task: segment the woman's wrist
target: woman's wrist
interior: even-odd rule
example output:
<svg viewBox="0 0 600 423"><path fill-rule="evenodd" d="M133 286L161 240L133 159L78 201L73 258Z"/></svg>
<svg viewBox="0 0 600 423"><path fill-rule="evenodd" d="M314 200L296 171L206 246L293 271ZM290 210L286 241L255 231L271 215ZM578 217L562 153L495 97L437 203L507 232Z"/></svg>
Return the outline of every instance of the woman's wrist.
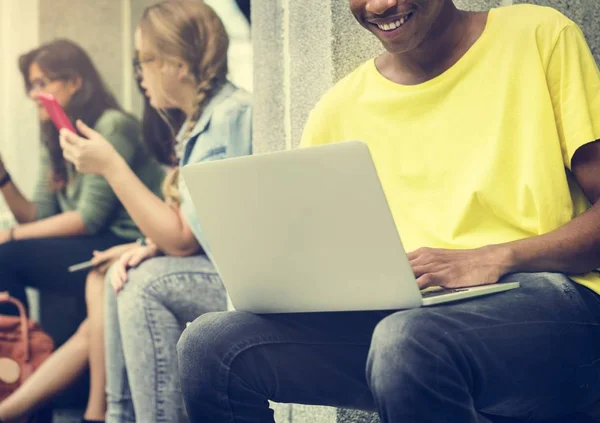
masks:
<svg viewBox="0 0 600 423"><path fill-rule="evenodd" d="M136 240L136 244L139 246L144 248L156 255L160 254L160 250L153 241L149 238L145 237L141 237Z"/></svg>
<svg viewBox="0 0 600 423"><path fill-rule="evenodd" d="M124 168L129 168L126 162L120 154L115 150L111 156L103 170L102 175L110 184L111 180L115 181L118 180L121 173Z"/></svg>

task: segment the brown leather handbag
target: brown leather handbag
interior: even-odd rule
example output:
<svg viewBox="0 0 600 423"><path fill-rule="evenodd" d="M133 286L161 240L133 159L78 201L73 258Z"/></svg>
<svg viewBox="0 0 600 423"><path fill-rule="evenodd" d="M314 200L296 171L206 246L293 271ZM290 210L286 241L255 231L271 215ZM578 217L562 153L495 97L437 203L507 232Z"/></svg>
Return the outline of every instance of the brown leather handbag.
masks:
<svg viewBox="0 0 600 423"><path fill-rule="evenodd" d="M44 360L50 356L54 348L54 342L50 336L43 332L39 324L27 318L23 304L18 300L10 296L8 292L0 292L0 303L12 303L18 308L19 316L0 315L0 401L4 400L23 383Z"/></svg>

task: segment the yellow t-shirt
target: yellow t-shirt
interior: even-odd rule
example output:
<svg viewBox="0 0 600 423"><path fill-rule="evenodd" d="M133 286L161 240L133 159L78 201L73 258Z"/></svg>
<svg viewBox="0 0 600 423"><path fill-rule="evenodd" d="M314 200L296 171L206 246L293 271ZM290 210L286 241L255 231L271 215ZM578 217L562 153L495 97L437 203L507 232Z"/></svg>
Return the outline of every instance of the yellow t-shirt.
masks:
<svg viewBox="0 0 600 423"><path fill-rule="evenodd" d="M554 9L529 5L519 5L491 10L482 36L456 64L440 76L418 85L409 86L393 83L380 74L371 59L329 90L310 114L301 144L307 146L361 138L368 144L401 238L407 252L422 247L468 249L541 235L561 227L590 206L570 174L570 162L577 149L600 138L600 74L580 28ZM600 272L572 278L600 293Z"/></svg>

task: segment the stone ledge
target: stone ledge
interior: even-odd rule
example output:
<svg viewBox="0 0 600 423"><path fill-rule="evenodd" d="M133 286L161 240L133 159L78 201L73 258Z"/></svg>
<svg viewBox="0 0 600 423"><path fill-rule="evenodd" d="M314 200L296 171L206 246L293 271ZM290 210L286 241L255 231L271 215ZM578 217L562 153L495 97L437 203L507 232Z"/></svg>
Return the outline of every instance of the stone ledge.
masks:
<svg viewBox="0 0 600 423"><path fill-rule="evenodd" d="M283 404L271 403L271 407L275 410L275 417L276 423L381 423L377 414L363 411L319 406L312 406L293 404ZM581 414L576 416L569 417L563 420L554 420L550 423L593 423L600 422L600 403L588 411L589 416ZM507 423L512 422L512 420L502 419L495 423Z"/></svg>
<svg viewBox="0 0 600 423"><path fill-rule="evenodd" d="M275 412L275 419L277 423L381 423L376 414L357 410L341 409L330 407L272 403L271 406Z"/></svg>

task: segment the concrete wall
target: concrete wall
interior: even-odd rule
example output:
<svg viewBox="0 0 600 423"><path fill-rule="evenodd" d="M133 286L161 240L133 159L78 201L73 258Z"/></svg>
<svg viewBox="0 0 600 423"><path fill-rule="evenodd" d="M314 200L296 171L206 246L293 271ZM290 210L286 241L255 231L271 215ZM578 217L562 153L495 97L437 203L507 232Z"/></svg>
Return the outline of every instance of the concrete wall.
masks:
<svg viewBox="0 0 600 423"><path fill-rule="evenodd" d="M377 40L356 23L348 8L348 0L254 0L252 4L253 36L255 82L254 134L255 152L262 152L289 149L298 144L307 115L323 93L337 81L367 59L375 56L383 50ZM277 423L328 423L339 422L370 423L379 421L375 415L357 411L320 407L274 404ZM552 6L557 8L581 25L600 64L600 0L533 0L533 2ZM454 0L458 7L469 10L482 10L523 2L519 0Z"/></svg>
<svg viewBox="0 0 600 423"><path fill-rule="evenodd" d="M34 105L25 95L23 81L17 65L18 58L21 53L36 46L38 42L38 0L24 0L20 1L0 0L0 154L9 168L14 179L20 182L20 186L28 194L32 192L34 182L37 176L37 167L32 168L28 165L31 161L30 157L37 157L39 149L39 133L36 116L36 109ZM0 210L4 207L3 201L0 197Z"/></svg>

